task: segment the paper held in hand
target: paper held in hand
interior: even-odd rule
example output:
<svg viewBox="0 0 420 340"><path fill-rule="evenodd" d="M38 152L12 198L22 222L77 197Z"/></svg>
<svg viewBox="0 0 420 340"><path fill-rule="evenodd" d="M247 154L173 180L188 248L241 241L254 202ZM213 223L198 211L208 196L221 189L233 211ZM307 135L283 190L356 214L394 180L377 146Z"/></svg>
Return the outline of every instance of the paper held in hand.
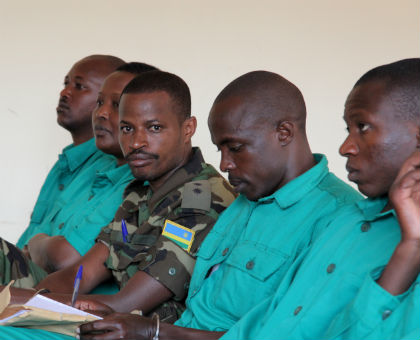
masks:
<svg viewBox="0 0 420 340"><path fill-rule="evenodd" d="M100 319L100 317L80 310L56 301L41 295L35 295L23 305L10 305L10 284L0 292L0 325L41 329L68 335L75 336L77 327L83 323Z"/></svg>

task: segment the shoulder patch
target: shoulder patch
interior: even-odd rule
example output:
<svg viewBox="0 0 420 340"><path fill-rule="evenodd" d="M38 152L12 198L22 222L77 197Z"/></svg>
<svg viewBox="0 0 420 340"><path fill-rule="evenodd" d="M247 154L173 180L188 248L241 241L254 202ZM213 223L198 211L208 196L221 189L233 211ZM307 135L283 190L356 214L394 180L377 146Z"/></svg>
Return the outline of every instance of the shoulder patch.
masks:
<svg viewBox="0 0 420 340"><path fill-rule="evenodd" d="M184 184L183 196L181 206L181 208L188 209L196 209L203 210L209 212L211 207L211 186L208 180L199 180L191 182Z"/></svg>

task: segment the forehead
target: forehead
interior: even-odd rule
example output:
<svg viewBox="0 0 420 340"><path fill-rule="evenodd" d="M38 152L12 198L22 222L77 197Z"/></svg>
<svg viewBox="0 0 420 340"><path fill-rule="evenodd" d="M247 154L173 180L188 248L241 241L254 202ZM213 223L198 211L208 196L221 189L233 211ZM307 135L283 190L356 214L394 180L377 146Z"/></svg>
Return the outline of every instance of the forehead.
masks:
<svg viewBox="0 0 420 340"><path fill-rule="evenodd" d="M100 92L106 94L111 93L115 93L120 94L128 83L135 77L135 75L127 72L116 71L118 72L114 72L107 77L104 81L101 88Z"/></svg>
<svg viewBox="0 0 420 340"><path fill-rule="evenodd" d="M385 84L377 81L365 83L357 86L351 91L345 103L344 118L348 120L355 116L366 115L373 115L378 119L392 119L394 110L390 97L386 90Z"/></svg>
<svg viewBox="0 0 420 340"><path fill-rule="evenodd" d="M106 77L107 73L104 69L103 62L98 60L88 59L86 60L82 60L74 64L73 66L67 74L66 77L75 78L81 78L88 81L98 82L102 83L103 79Z"/></svg>
<svg viewBox="0 0 420 340"><path fill-rule="evenodd" d="M174 112L172 99L170 97L165 91L157 91L156 92L144 93L133 93L125 94L121 97L119 109L121 119L126 119L129 117L137 120L146 119L174 120L177 116Z"/></svg>
<svg viewBox="0 0 420 340"><path fill-rule="evenodd" d="M268 124L260 119L258 119L259 115L255 110L254 106L239 97L231 97L214 104L210 112L208 122L210 131L212 136L213 142L218 143L222 143L228 139L249 139L262 138L261 129L267 128Z"/></svg>

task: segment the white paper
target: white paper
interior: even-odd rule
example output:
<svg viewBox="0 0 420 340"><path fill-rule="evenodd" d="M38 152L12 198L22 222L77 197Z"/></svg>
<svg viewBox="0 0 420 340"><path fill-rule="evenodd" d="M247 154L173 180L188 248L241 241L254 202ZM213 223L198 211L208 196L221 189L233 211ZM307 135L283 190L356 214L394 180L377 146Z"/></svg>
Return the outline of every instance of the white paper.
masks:
<svg viewBox="0 0 420 340"><path fill-rule="evenodd" d="M94 317L98 319L102 319L101 317L91 314L70 306L59 302L39 294L33 297L23 305L30 307L35 307L39 308L60 313L73 314L83 316L89 315Z"/></svg>
<svg viewBox="0 0 420 340"><path fill-rule="evenodd" d="M24 306L31 307L35 307L37 308L55 312L60 313L70 314L84 316L92 316L97 319L102 319L101 317L91 314L70 306L51 299L47 297L40 295L36 295L33 297L24 304ZM25 310L21 310L9 317L0 320L0 323L4 323L10 319L22 314L26 312Z"/></svg>

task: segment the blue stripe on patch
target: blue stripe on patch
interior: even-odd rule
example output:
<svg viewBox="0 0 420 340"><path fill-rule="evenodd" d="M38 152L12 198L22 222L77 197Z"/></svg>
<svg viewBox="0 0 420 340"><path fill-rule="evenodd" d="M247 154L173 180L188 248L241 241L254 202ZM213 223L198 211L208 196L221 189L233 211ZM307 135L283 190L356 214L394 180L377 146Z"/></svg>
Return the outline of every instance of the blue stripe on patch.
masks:
<svg viewBox="0 0 420 340"><path fill-rule="evenodd" d="M172 234L187 241L190 241L193 235L193 233L192 232L179 227L178 226L173 224L168 220L167 221L165 229L165 232L169 234Z"/></svg>

